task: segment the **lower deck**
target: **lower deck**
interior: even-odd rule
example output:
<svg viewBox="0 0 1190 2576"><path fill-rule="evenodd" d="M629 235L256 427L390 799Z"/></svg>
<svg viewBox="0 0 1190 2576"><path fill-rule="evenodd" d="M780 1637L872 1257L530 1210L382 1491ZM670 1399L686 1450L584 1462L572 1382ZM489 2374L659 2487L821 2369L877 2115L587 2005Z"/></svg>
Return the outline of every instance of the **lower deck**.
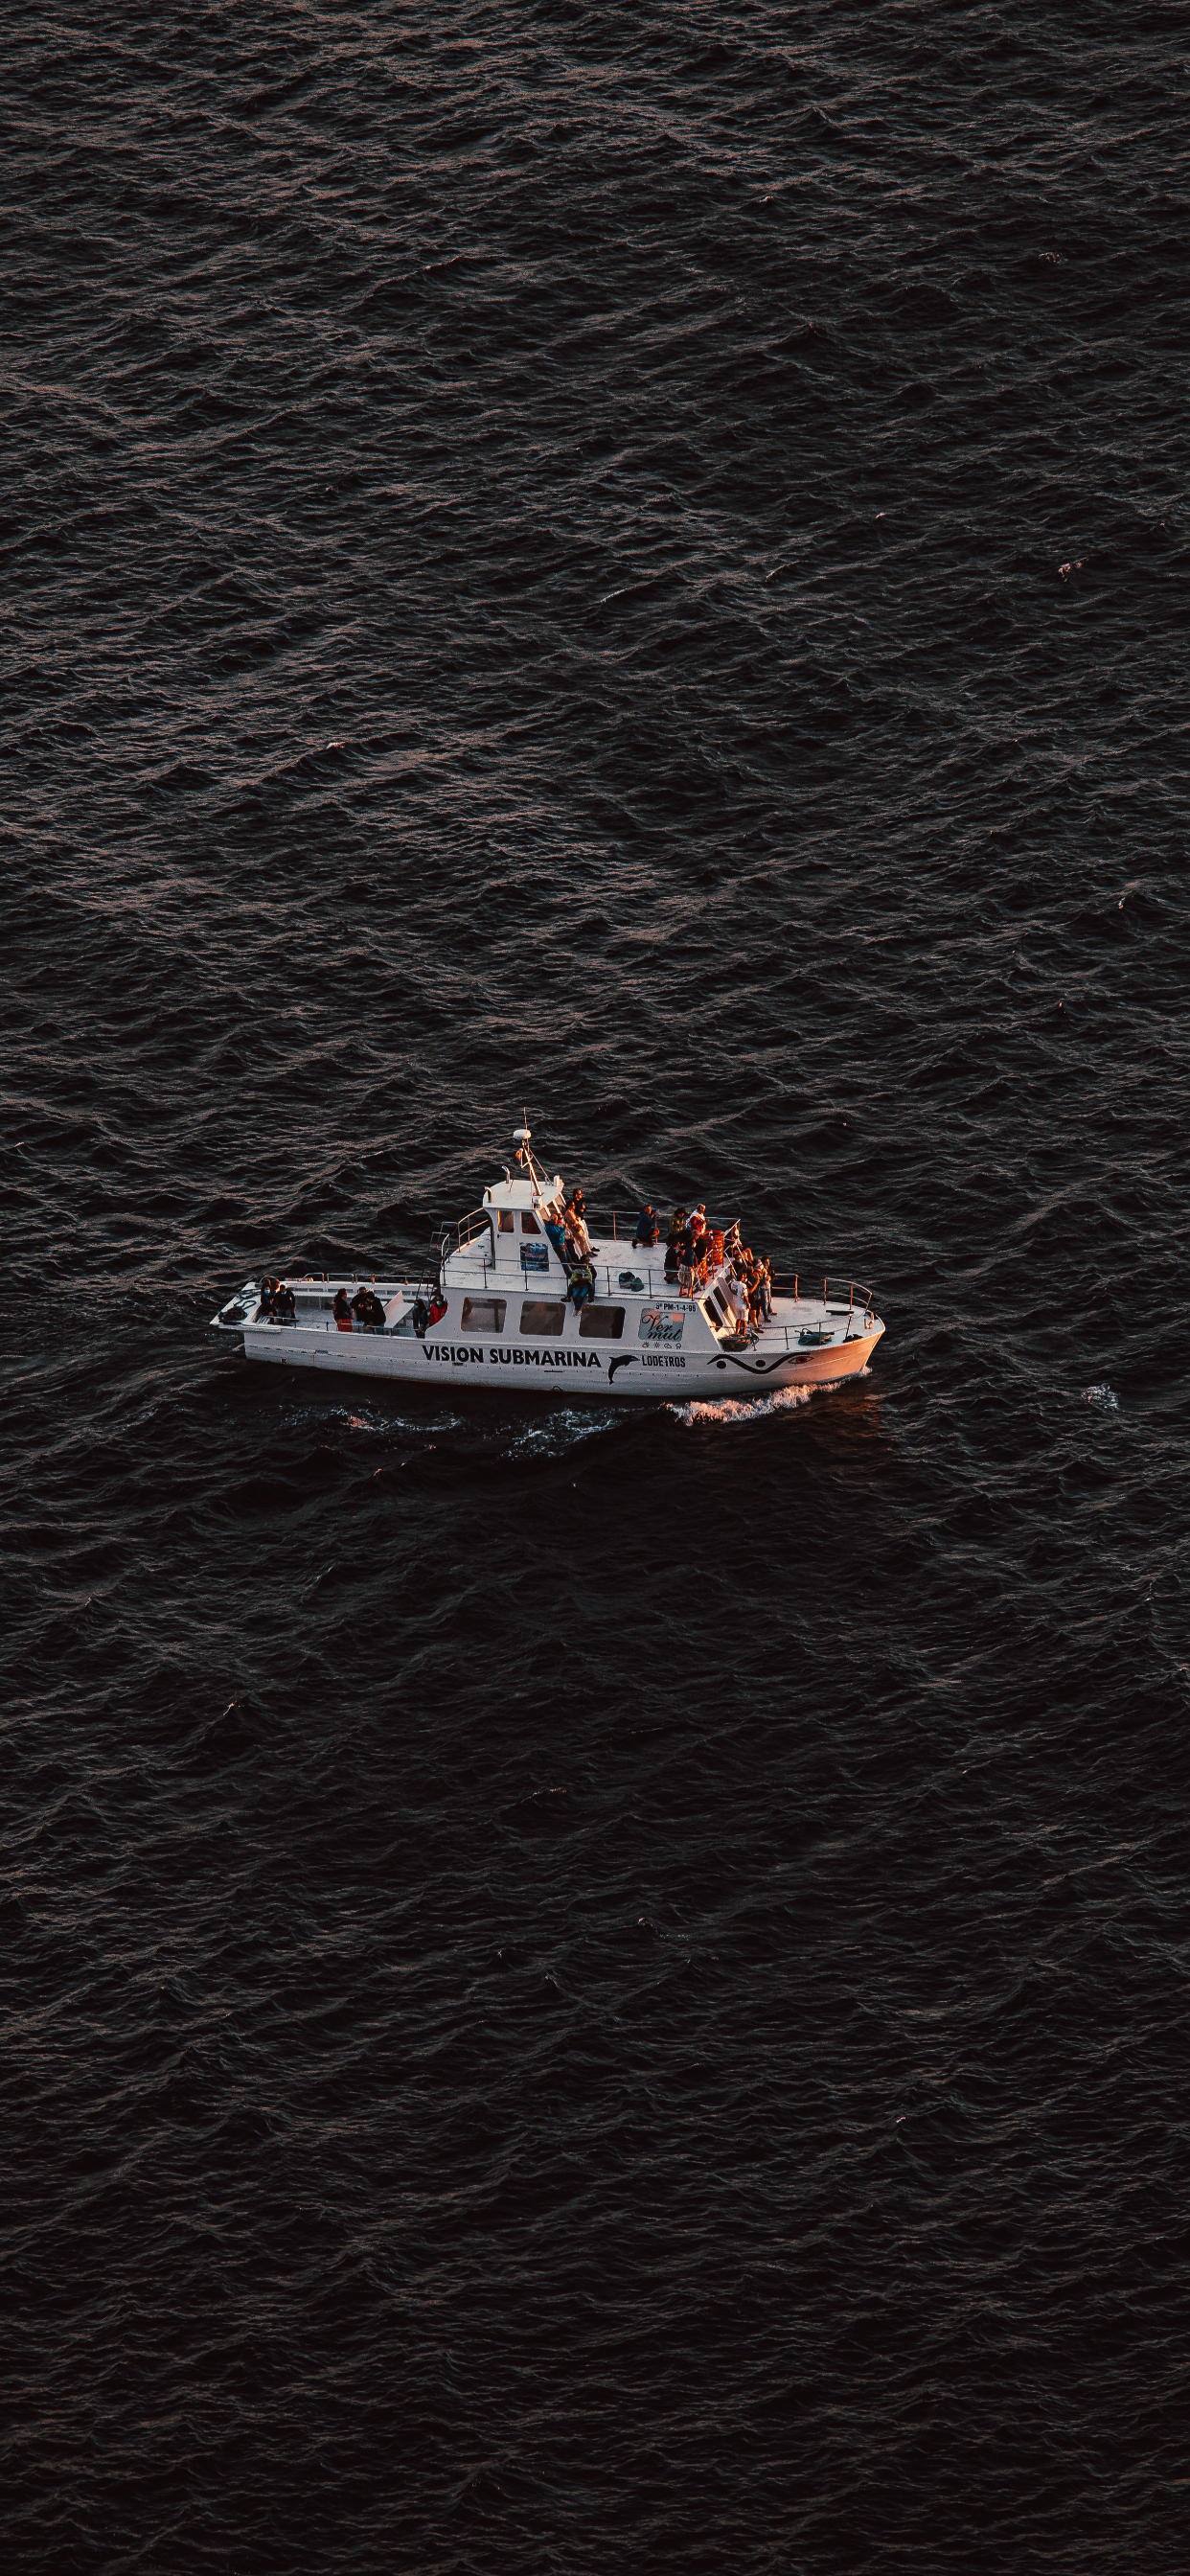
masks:
<svg viewBox="0 0 1190 2576"><path fill-rule="evenodd" d="M742 1335L711 1286L687 1298L658 1270L658 1290L640 1272L600 1265L594 1294L577 1309L553 1280L495 1284L488 1270L447 1283L440 1313L419 1333L413 1307L424 1290L411 1281L368 1282L384 1311L383 1324L342 1326L333 1313L336 1291L360 1286L358 1279L289 1279L295 1318L279 1323L262 1317L255 1283L246 1285L212 1323L242 1338L246 1356L273 1364L308 1367L320 1374L439 1382L448 1374L454 1382L522 1391L564 1388L568 1395L646 1399L835 1380L862 1369L884 1328L871 1309L830 1296L776 1295L764 1324Z"/></svg>

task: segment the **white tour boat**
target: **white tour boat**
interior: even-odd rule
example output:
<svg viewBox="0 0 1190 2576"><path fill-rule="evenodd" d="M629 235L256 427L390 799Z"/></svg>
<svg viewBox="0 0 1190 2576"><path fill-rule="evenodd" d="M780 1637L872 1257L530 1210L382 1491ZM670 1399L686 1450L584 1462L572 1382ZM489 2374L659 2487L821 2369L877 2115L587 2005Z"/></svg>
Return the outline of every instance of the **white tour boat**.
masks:
<svg viewBox="0 0 1190 2576"><path fill-rule="evenodd" d="M665 1243L636 1246L637 1213L575 1221L567 1214L562 1180L540 1170L524 1125L515 1132L517 1170L485 1190L483 1204L455 1226L439 1229L421 1276L392 1280L290 1275L266 1295L264 1283L248 1281L211 1322L222 1333L240 1337L246 1357L332 1376L531 1392L563 1390L568 1397L644 1399L744 1396L794 1385L832 1383L863 1370L884 1330L868 1289L857 1282L805 1282L797 1275L773 1274L770 1312L757 1323L740 1323L730 1301L736 1278L729 1257L678 1277L667 1265ZM572 1246L577 1240L586 1276L576 1282Z"/></svg>

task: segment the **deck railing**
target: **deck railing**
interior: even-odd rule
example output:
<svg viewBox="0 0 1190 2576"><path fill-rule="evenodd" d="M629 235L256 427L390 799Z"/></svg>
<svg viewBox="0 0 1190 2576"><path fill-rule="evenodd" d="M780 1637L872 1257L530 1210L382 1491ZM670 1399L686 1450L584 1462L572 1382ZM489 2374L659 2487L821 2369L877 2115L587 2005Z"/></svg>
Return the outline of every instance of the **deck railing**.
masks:
<svg viewBox="0 0 1190 2576"><path fill-rule="evenodd" d="M588 1233L593 1240L605 1238L609 1231L614 1241L623 1241L631 1248L641 1210L619 1211L614 1209L605 1215L587 1213L585 1220ZM726 1235L739 1220L707 1218L707 1230L712 1233L720 1231ZM665 1239L665 1219L660 1219L662 1245ZM624 1236L620 1235L620 1226L624 1227Z"/></svg>
<svg viewBox="0 0 1190 2576"><path fill-rule="evenodd" d="M676 1273L665 1271L665 1244L647 1248L632 1245L638 1212L611 1211L608 1215L589 1213L585 1221L589 1238L599 1251L606 1245L609 1230L620 1251L618 1262L595 1261L595 1295L612 1299L621 1291L621 1269L651 1297L676 1303L681 1297ZM771 1286L774 1297L824 1306L838 1318L874 1310L874 1291L862 1281L774 1269ZM488 1237L481 1251L485 1280L496 1267L496 1236L491 1210L480 1207L453 1225L442 1225L435 1240L438 1259L444 1262L452 1250L465 1251L481 1235ZM526 1272L522 1284L530 1292L532 1280L566 1278L566 1265L549 1245L549 1272ZM704 1298L722 1274L716 1271L694 1289L694 1299ZM617 1231L617 1218L629 1229L622 1238ZM780 1329L769 1323L765 1333Z"/></svg>
<svg viewBox="0 0 1190 2576"><path fill-rule="evenodd" d="M495 1225L491 1208L480 1206L459 1220L454 1229L459 1250L465 1249L482 1230L486 1229L491 1241L493 1261L495 1257ZM446 1226L442 1229L444 1237L449 1235L450 1229Z"/></svg>

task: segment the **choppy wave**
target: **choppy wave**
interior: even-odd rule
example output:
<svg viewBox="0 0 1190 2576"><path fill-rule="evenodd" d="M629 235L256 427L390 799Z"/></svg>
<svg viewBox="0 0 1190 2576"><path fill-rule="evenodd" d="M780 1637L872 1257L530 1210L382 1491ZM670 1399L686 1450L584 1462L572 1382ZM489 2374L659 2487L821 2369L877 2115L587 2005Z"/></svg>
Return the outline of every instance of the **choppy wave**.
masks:
<svg viewBox="0 0 1190 2576"><path fill-rule="evenodd" d="M1187 1420L1179 1344L1186 1135L1184 34L1169 13L841 7L723 14L196 12L175 20L25 13L6 24L5 848L0 1161L6 1243L3 1923L12 2002L0 2086L6 2168L4 2548L23 2572L715 2569L1148 2576L1181 2566ZM873 1281L887 1332L863 1386L641 1412L310 1394L211 1345L206 1319L246 1274L415 1262L507 1158L524 1103L543 1151L603 1209L703 1197L792 1269Z"/></svg>

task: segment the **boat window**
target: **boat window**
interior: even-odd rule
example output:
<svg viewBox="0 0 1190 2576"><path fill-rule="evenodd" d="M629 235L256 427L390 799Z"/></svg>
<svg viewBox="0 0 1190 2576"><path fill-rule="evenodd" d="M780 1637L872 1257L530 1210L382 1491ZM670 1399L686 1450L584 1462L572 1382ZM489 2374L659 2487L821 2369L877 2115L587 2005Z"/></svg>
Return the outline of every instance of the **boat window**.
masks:
<svg viewBox="0 0 1190 2576"><path fill-rule="evenodd" d="M502 1334L504 1327L507 1300L501 1298L464 1298L460 1328L464 1331L472 1330L478 1333Z"/></svg>
<svg viewBox="0 0 1190 2576"><path fill-rule="evenodd" d="M535 1215L529 1211L523 1211L521 1217L521 1228L522 1234L536 1236L541 1232Z"/></svg>
<svg viewBox="0 0 1190 2576"><path fill-rule="evenodd" d="M623 1305L591 1304L582 1308L579 1321L580 1338L594 1338L618 1340L622 1337L625 1312Z"/></svg>
<svg viewBox="0 0 1190 2576"><path fill-rule="evenodd" d="M499 1232L504 1233L512 1233L515 1228L514 1212L510 1209L501 1209L499 1213Z"/></svg>
<svg viewBox="0 0 1190 2576"><path fill-rule="evenodd" d="M526 1299L522 1304L520 1330L522 1334L562 1336L565 1317L565 1302L550 1302Z"/></svg>

